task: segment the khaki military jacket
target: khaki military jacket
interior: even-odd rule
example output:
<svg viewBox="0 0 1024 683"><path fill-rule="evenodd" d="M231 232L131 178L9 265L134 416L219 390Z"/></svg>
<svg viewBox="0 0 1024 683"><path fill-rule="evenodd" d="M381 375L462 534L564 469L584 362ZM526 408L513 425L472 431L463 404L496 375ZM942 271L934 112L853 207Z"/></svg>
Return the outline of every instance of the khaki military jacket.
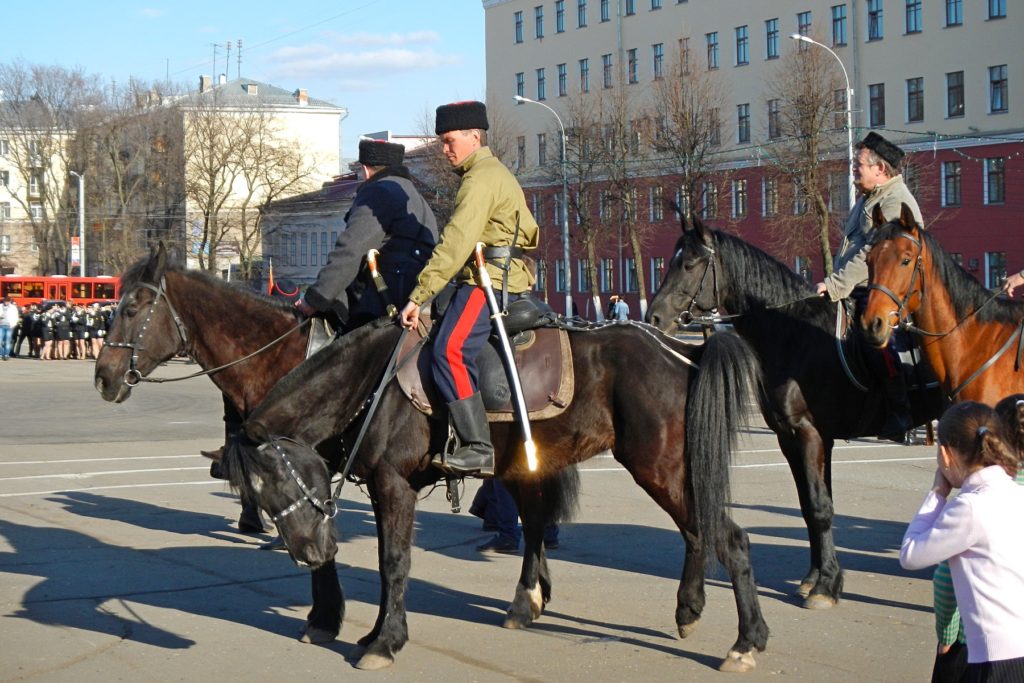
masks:
<svg viewBox="0 0 1024 683"><path fill-rule="evenodd" d="M488 246L511 246L518 221L519 231L515 245L529 251L538 246L538 226L527 205L524 193L515 177L491 152L488 147L482 147L471 155L454 171L462 177L451 218L440 234L440 239L431 258L419 275L417 285L408 298L420 306L428 302L454 277L461 283L479 283L476 268L470 265L476 243L481 242ZM522 259L512 259L508 278L508 292L519 293L528 290L535 279ZM489 262L487 268L495 288L500 290L505 272Z"/></svg>
<svg viewBox="0 0 1024 683"><path fill-rule="evenodd" d="M866 286L868 278L866 259L869 241L876 226L872 217L875 207L879 206L886 220L893 220L899 217L902 204L906 203L911 209L918 224L923 226L923 219L918 204L904 183L903 176L899 174L865 194L860 196L849 215L844 228L844 237L839 251L833 260L833 274L823 280L831 301L838 301L849 296L856 286Z"/></svg>

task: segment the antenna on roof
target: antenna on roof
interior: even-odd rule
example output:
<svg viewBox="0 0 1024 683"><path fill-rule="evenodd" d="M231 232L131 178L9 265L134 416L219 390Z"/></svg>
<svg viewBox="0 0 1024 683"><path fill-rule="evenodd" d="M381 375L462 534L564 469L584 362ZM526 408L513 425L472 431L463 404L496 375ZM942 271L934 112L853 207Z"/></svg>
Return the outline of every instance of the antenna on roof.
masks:
<svg viewBox="0 0 1024 683"><path fill-rule="evenodd" d="M240 80L241 75L242 53L242 39L238 39L237 41L238 55L237 53L238 72L237 76Z"/></svg>
<svg viewBox="0 0 1024 683"><path fill-rule="evenodd" d="M226 53L225 70L224 72L227 79L229 77L230 65L230 56L232 45L230 40L226 42Z"/></svg>

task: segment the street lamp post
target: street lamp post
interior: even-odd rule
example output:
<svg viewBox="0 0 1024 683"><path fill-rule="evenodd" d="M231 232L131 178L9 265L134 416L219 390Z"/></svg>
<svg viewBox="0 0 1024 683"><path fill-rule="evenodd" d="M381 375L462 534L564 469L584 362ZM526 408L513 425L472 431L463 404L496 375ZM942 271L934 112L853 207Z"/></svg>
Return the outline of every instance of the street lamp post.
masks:
<svg viewBox="0 0 1024 683"><path fill-rule="evenodd" d="M84 173L79 173L72 170L69 173L78 179L78 208L79 240L80 262L80 276L86 276L86 261L84 223L85 195L85 180Z"/></svg>
<svg viewBox="0 0 1024 683"><path fill-rule="evenodd" d="M555 117L561 132L561 160L562 182L562 246L564 266L563 270L565 279L565 313L567 317L572 315L572 271L570 259L568 211L569 207L568 197L567 150L567 140L565 130L560 117L554 109L544 103L515 94L514 99L518 102L526 102L540 105L552 113Z"/></svg>
<svg viewBox="0 0 1024 683"><path fill-rule="evenodd" d="M849 207L852 208L856 200L856 193L854 183L853 166L852 111L852 105L853 93L845 66L837 54L827 46L805 35L798 33L789 35L790 39L808 43L822 47L832 55L840 65L846 84L847 97L846 110L846 123L848 142L848 177Z"/></svg>

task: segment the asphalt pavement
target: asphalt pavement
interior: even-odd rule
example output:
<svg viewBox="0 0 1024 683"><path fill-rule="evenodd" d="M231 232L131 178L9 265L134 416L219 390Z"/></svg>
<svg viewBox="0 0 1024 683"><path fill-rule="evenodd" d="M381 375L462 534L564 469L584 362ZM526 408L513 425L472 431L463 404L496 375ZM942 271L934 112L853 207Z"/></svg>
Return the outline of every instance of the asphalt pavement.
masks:
<svg viewBox="0 0 1024 683"><path fill-rule="evenodd" d="M708 604L696 634L680 641L673 618L684 545L668 519L607 454L581 466L582 491L579 517L562 528L561 547L549 553L555 597L535 626L518 632L500 628L520 570L518 557L478 554L473 547L488 537L475 517L451 514L441 489L420 502L408 597L410 641L391 668L378 672L358 672L344 656L376 619L378 591L376 540L370 503L361 490L347 485L339 519L339 572L347 597L346 621L338 641L326 646L303 645L296 640L310 603L308 574L282 553L258 549L270 537L239 534L234 525L240 507L222 482L210 479L198 450L218 446L222 436L220 395L208 379L138 387L125 404L106 404L93 389L91 362L14 359L0 366L0 681L146 682L199 680L290 681L335 678L389 681L716 681L732 676L715 669L736 636L735 604L723 570L709 577ZM734 464L734 517L750 534L761 605L772 635L748 681L927 681L934 650L929 572L903 572L896 559L902 533L932 480L934 449L864 440L838 443L833 460L836 541L846 576L844 599L830 611L805 611L793 593L808 564L807 541L791 477L771 434L753 417ZM163 376L184 376L196 367L176 360L158 371ZM465 485L464 508L479 484Z"/></svg>

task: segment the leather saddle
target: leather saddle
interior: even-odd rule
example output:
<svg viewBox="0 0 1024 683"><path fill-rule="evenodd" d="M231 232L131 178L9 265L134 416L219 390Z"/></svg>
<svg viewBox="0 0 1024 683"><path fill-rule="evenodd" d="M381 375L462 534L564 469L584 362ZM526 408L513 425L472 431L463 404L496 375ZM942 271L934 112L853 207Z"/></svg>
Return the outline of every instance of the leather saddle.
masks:
<svg viewBox="0 0 1024 683"><path fill-rule="evenodd" d="M880 350L867 344L857 328L856 321L860 318L856 302L849 298L841 301L837 309L837 316L835 336L838 353L845 369L864 385L877 385L879 381L874 375L878 373L881 362L878 357ZM901 371L908 390L933 389L939 385L933 370L924 357L917 337L897 328L893 333Z"/></svg>
<svg viewBox="0 0 1024 683"><path fill-rule="evenodd" d="M572 401L574 392L574 370L568 334L565 330L551 327L543 327L519 332L510 338L530 421L538 421L552 418L562 413ZM445 410L443 401L436 391L432 375L429 343L418 344L430 329L430 319L423 314L418 334L407 334L399 355L401 365L397 378L402 390L418 410L430 416L436 409ZM479 373L479 386L490 422L510 422L515 420L512 391L502 354L500 341L493 336L477 358ZM416 353L415 358L407 358L409 353Z"/></svg>

